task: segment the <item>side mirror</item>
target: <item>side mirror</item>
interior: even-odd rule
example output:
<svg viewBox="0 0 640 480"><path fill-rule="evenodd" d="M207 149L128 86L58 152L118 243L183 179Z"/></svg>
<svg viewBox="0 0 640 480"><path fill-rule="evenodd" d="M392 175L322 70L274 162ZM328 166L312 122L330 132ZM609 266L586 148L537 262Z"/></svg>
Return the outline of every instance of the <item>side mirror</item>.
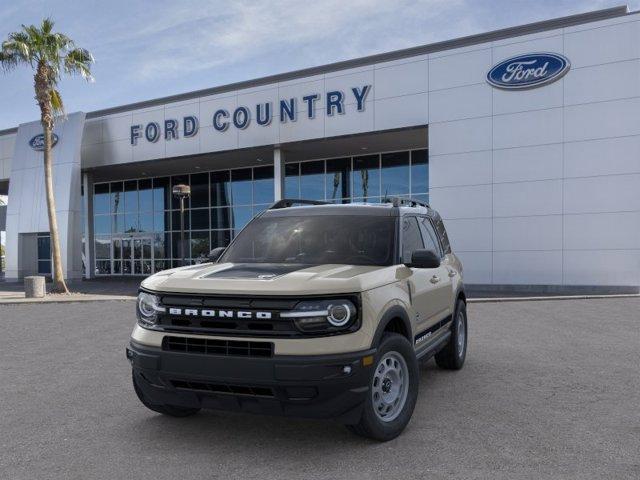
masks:
<svg viewBox="0 0 640 480"><path fill-rule="evenodd" d="M405 265L412 268L438 268L441 263L441 259L436 253L431 250L423 249L419 249L412 252L411 263Z"/></svg>
<svg viewBox="0 0 640 480"><path fill-rule="evenodd" d="M209 262L216 263L224 251L225 251L226 247L218 247L212 250L211 250L207 258Z"/></svg>

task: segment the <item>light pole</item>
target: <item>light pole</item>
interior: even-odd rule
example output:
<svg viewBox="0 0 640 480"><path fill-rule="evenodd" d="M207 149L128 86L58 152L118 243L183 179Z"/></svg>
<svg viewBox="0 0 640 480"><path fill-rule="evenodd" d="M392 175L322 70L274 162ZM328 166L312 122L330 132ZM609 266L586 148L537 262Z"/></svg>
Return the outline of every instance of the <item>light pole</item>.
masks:
<svg viewBox="0 0 640 480"><path fill-rule="evenodd" d="M185 252L184 245L185 241L184 216L184 205L185 199L189 198L191 192L189 186L184 184L178 184L173 187L172 190L174 197L178 198L180 202L180 221L181 241L180 246L181 266L185 266Z"/></svg>

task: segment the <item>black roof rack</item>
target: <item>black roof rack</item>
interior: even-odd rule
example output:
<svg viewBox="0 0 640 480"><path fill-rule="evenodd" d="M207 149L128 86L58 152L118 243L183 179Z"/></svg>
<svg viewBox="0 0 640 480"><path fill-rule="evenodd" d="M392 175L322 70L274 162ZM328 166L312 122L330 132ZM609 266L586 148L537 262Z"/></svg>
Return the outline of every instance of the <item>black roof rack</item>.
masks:
<svg viewBox="0 0 640 480"><path fill-rule="evenodd" d="M382 201L382 203L391 203L394 207L407 206L412 207L421 206L428 209L431 207L427 203L416 199L403 197L385 197Z"/></svg>
<svg viewBox="0 0 640 480"><path fill-rule="evenodd" d="M328 205L329 202L315 200L297 199L283 199L273 203L269 208L269 210L274 209L278 209L291 207L295 205Z"/></svg>

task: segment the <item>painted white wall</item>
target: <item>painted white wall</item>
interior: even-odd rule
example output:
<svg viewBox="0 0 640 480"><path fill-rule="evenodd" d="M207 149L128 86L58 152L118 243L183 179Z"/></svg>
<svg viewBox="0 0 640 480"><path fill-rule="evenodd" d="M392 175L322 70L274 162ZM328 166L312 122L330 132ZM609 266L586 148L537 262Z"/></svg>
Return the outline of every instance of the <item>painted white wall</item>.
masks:
<svg viewBox="0 0 640 480"><path fill-rule="evenodd" d="M34 272L28 271L29 267L22 261L22 249L27 246L21 239L21 234L32 234L49 231L44 179L43 153L33 150L29 144L29 139L43 132L39 121L20 125L16 137L9 186L9 199L7 211L6 258L6 279L17 279ZM61 251L63 271L67 278L80 278L82 268L81 257L80 148L85 116L83 112L67 115L65 120L57 123L54 131L60 139L53 149L53 179L57 218L60 235Z"/></svg>
<svg viewBox="0 0 640 480"><path fill-rule="evenodd" d="M464 259L467 283L629 286L640 286L640 24L638 14L620 18L475 46L474 50L449 51L429 58L430 201L440 211L450 232L454 248ZM567 76L549 85L526 91L506 91L489 88L483 74L493 65L513 55L544 51L564 54L573 64Z"/></svg>

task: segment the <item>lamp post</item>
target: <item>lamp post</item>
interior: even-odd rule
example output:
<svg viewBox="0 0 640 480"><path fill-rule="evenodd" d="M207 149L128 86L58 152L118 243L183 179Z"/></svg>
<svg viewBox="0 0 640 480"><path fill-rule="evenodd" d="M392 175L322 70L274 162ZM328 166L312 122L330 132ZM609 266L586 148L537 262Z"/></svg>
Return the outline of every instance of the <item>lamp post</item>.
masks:
<svg viewBox="0 0 640 480"><path fill-rule="evenodd" d="M180 202L180 221L181 241L180 246L181 266L185 266L185 252L184 245L185 241L184 216L184 205L185 199L189 198L191 192L189 186L184 184L180 184L173 186L172 191L174 197L178 198Z"/></svg>

